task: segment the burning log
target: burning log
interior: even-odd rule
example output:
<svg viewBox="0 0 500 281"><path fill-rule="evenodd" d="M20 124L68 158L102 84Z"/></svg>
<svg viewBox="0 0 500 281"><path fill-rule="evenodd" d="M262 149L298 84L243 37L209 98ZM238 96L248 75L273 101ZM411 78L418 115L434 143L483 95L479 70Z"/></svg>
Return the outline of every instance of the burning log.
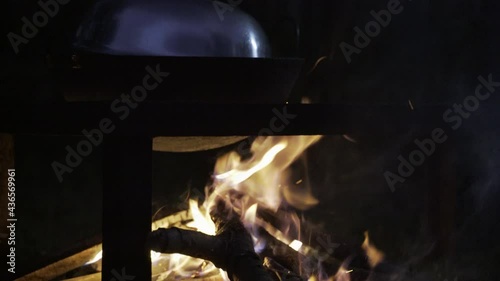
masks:
<svg viewBox="0 0 500 281"><path fill-rule="evenodd" d="M221 216L213 216L212 218L217 228L217 232L215 236L207 235L200 232L175 228L161 228L151 233L148 239L148 247L152 250L164 253L179 253L211 261L216 266L226 271L231 280L236 281L274 281L266 270L260 257L255 253L251 236L246 230L240 220L236 216L226 220Z"/></svg>

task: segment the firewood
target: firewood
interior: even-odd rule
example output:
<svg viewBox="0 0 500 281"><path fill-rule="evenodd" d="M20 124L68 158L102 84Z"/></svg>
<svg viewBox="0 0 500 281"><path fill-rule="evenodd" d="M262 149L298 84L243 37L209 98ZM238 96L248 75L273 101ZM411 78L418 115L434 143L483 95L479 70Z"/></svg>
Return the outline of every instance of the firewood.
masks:
<svg viewBox="0 0 500 281"><path fill-rule="evenodd" d="M217 232L215 236L207 235L200 232L175 228L161 228L151 233L148 239L148 247L152 250L164 253L179 253L211 261L216 266L226 271L230 279L234 281L274 281L266 270L260 257L255 253L251 236L246 230L240 220L235 216L228 219L222 214L212 216L212 218L217 228Z"/></svg>

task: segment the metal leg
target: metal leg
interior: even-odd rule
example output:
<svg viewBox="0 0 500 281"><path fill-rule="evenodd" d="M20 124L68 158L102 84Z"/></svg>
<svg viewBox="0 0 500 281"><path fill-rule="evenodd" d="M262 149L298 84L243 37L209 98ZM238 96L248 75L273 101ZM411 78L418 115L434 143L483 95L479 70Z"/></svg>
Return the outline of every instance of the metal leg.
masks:
<svg viewBox="0 0 500 281"><path fill-rule="evenodd" d="M146 238L151 229L151 204L152 182L152 140L148 137L108 137L105 141L104 151L103 196L103 243L102 280L138 280L142 281L151 280L151 263L149 251L145 247Z"/></svg>

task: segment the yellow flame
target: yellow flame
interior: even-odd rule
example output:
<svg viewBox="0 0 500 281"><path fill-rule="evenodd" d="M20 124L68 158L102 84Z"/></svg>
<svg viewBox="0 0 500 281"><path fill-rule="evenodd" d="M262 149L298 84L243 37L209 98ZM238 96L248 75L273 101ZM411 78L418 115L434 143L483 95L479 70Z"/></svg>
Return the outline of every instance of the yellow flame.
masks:
<svg viewBox="0 0 500 281"><path fill-rule="evenodd" d="M235 185L240 183L244 181L257 172L268 166L274 159L276 155L286 147L286 142L282 142L274 146L268 151L264 155L255 165L246 170L242 170L234 169L222 174L216 175L215 178L221 180L225 180L231 185Z"/></svg>
<svg viewBox="0 0 500 281"><path fill-rule="evenodd" d="M102 259L102 250L100 251L90 260L85 264L91 264L96 262Z"/></svg>
<svg viewBox="0 0 500 281"><path fill-rule="evenodd" d="M245 161L241 161L240 156L234 151L222 156L217 160L214 170L216 182L214 191L206 201L206 206L209 210L217 200L214 199L221 197L234 202L232 207L243 213L241 209L256 203L261 207L275 211L279 208L284 198L291 205L300 209L306 209L317 204L317 200L312 197L309 185L297 186L289 182L289 175L288 168L302 153L308 147L320 139L320 136L283 136L281 137L257 137L251 147L253 156ZM231 194L234 190L245 196L236 200L231 200ZM245 202L245 206L240 206Z"/></svg>
<svg viewBox="0 0 500 281"><path fill-rule="evenodd" d="M186 226L194 228L198 231L204 233L208 235L215 235L216 231L216 228L208 213L202 214L198 206L198 202L190 198L189 202L189 206L193 219L193 221L186 224L188 225Z"/></svg>
<svg viewBox="0 0 500 281"><path fill-rule="evenodd" d="M367 230L364 234L365 238L361 248L365 251L368 258L369 263L372 268L379 264L384 258L384 253L378 249L370 243L369 234Z"/></svg>
<svg viewBox="0 0 500 281"><path fill-rule="evenodd" d="M258 205L257 204L253 204L246 210L244 215L243 222L245 225L250 226L255 225L257 216L257 209Z"/></svg>
<svg viewBox="0 0 500 281"><path fill-rule="evenodd" d="M188 225L210 235L215 234L215 227L209 216L210 211L216 204L218 200L223 200L228 208L240 215L242 222L252 236L255 251L259 252L265 247L265 242L259 235L256 227L261 227L276 238L297 251L301 249L302 245L298 236L300 232L300 221L296 213L292 211L285 211L277 212L283 201L300 209L306 209L317 204L317 200L311 195L308 179L302 179L297 184L289 178L288 167L310 146L319 140L322 136L280 136L278 137L257 137L252 144L251 149L252 157L243 161L236 151L230 152L218 158L214 168L214 184L206 187L207 197L200 210L195 202L190 202L190 209L193 215L193 222ZM258 208L273 212L280 223L277 227L258 217ZM227 274L223 271L223 276L227 279Z"/></svg>
<svg viewBox="0 0 500 281"><path fill-rule="evenodd" d="M318 202L311 194L308 177L292 181L290 177L289 166L310 146L319 140L322 136L277 136L273 137L257 137L252 144L251 148L252 156L244 161L237 152L233 151L218 158L214 168L214 181L212 185L206 187L206 199L200 206L196 200L189 199L189 210L193 219L185 226L210 235L215 235L216 229L209 213L219 200L223 200L231 211L239 215L244 225L252 236L255 250L259 252L265 245L265 241L259 237L258 227L265 229L268 233L298 252L305 247L300 240L300 220L295 211L279 209L283 202L300 210L304 210L313 206ZM157 280L178 279L179 276L185 278L192 277L195 270L198 277L216 269L213 264L202 260L178 254L166 255L152 252L152 261L167 267ZM258 217L258 212L261 208L276 217L277 224L271 224ZM225 280L229 280L226 272L219 270L220 276ZM98 261L102 256L102 252L100 257L95 257L92 262ZM153 230L157 228L153 223Z"/></svg>
<svg viewBox="0 0 500 281"><path fill-rule="evenodd" d="M317 281L318 280L316 276L314 275L313 275L309 277L308 280L309 281Z"/></svg>

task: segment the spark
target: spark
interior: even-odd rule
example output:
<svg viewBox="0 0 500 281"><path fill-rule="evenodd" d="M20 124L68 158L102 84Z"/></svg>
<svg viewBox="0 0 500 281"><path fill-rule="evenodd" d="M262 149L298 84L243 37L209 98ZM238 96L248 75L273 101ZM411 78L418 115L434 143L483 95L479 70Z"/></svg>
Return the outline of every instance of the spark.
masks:
<svg viewBox="0 0 500 281"><path fill-rule="evenodd" d="M321 57L317 60L312 68L308 73L309 74L313 72L319 64L319 63L328 58L327 56L323 56Z"/></svg>
<svg viewBox="0 0 500 281"><path fill-rule="evenodd" d="M357 143L357 141L353 138L348 135L344 134L345 135L342 135L345 139L353 143Z"/></svg>
<svg viewBox="0 0 500 281"><path fill-rule="evenodd" d="M408 100L408 104L409 104L411 110L413 111L414 109L414 107L411 100Z"/></svg>

